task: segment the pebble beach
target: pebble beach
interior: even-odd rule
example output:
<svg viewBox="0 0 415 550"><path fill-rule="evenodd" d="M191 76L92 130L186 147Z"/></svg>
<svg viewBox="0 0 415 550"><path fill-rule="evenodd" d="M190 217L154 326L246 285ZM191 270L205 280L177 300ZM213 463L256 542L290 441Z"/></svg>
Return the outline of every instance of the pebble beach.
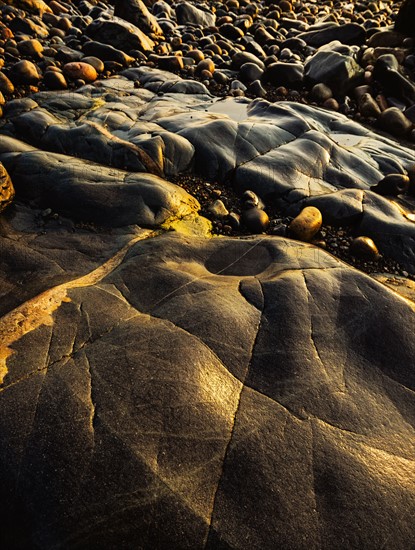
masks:
<svg viewBox="0 0 415 550"><path fill-rule="evenodd" d="M0 546L6 549L193 549L412 548L415 544L414 414L415 240L415 2L309 0L305 1L43 0L0 0L0 341L0 440L0 501L7 510Z"/></svg>

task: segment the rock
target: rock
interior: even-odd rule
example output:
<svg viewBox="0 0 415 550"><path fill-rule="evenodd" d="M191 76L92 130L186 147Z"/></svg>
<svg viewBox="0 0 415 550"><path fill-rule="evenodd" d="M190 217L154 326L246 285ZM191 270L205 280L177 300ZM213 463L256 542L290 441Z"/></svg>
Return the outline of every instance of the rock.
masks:
<svg viewBox="0 0 415 550"><path fill-rule="evenodd" d="M214 217L219 218L223 218L227 216L228 216L229 212L226 208L222 200L218 199L209 205L208 209L211 214L213 214Z"/></svg>
<svg viewBox="0 0 415 550"><path fill-rule="evenodd" d="M200 74L204 71L209 71L210 74L213 74L215 71L215 67L214 63L211 58L207 58L200 61L199 61L196 67L196 74Z"/></svg>
<svg viewBox="0 0 415 550"><path fill-rule="evenodd" d="M56 60L64 64L67 63L79 61L83 58L83 54L81 51L65 46L61 45L55 57Z"/></svg>
<svg viewBox="0 0 415 550"><path fill-rule="evenodd" d="M320 210L312 205L303 209L299 215L290 223L288 228L291 235L300 240L307 242L311 241L313 237L317 234L321 227L323 219Z"/></svg>
<svg viewBox="0 0 415 550"><path fill-rule="evenodd" d="M388 174L374 186L370 190L382 195L386 195L395 196L405 193L408 189L410 181L409 176L402 174Z"/></svg>
<svg viewBox="0 0 415 550"><path fill-rule="evenodd" d="M259 234L265 232L269 226L270 222L269 218L266 212L259 208L249 208L251 209L244 210L241 217L241 221L250 232L255 234Z"/></svg>
<svg viewBox="0 0 415 550"><path fill-rule="evenodd" d="M2 299L3 369L3 390L0 394L0 437L7 451L0 454L1 505L4 512L3 541L19 541L21 548L63 546L79 528L82 509L82 544L116 548L121 538L126 548L244 548L284 548L317 547L343 537L345 549L358 540L362 548L380 548L387 534L398 548L410 548L414 508L412 485L402 486L414 448L407 416L413 408L413 328L414 314L410 304L392 290L311 246L276 237L201 239L168 234L153 238L144 232L127 234L50 231L25 243L23 231L8 224L5 228L14 239L1 238L3 271L9 293ZM151 488L157 487L150 500L140 498L140 513L130 507ZM31 229L30 211L21 211L16 219ZM8 332L16 318L25 320L20 329ZM345 366L353 375L344 386L342 378ZM213 528L200 519L213 513ZM162 419L169 424L159 436ZM16 479L26 490L18 493ZM322 505L316 517L315 500ZM328 505L335 499L337 513ZM18 509L6 504L18 500ZM272 513L278 508L284 509L284 515ZM47 516L55 529L44 523Z"/></svg>
<svg viewBox="0 0 415 550"><path fill-rule="evenodd" d="M11 80L15 85L19 84L28 85L36 85L39 81L41 77L35 64L27 60L23 60L14 64L11 68L9 74Z"/></svg>
<svg viewBox="0 0 415 550"><path fill-rule="evenodd" d="M63 72L66 78L68 78L73 81L78 79L82 79L86 82L91 82L95 81L98 76L96 69L91 65L87 63L81 62L73 62L63 65Z"/></svg>
<svg viewBox="0 0 415 550"><path fill-rule="evenodd" d="M402 46L404 38L401 33L392 31L383 30L375 33L370 36L367 41L367 45L370 47L375 48L380 46L385 47L398 47Z"/></svg>
<svg viewBox="0 0 415 550"><path fill-rule="evenodd" d="M40 38L47 38L49 35L49 29L38 17L35 22L33 17L29 18L18 15L9 21L9 27L14 34L22 34L30 36L36 36Z"/></svg>
<svg viewBox="0 0 415 550"><path fill-rule="evenodd" d="M377 261L379 258L379 252L374 242L371 238L364 236L360 236L352 240L350 247L350 251L352 255L364 260L371 261Z"/></svg>
<svg viewBox="0 0 415 550"><path fill-rule="evenodd" d="M241 29L234 25L230 23L224 23L226 24L222 24L219 28L219 33L224 37L230 40L235 41L239 40L244 36L244 32Z"/></svg>
<svg viewBox="0 0 415 550"><path fill-rule="evenodd" d="M45 153L34 150L21 152L0 154L0 161L3 162L11 177L16 190L21 200L30 200L41 208L50 207L56 212L80 221L96 223L103 226L116 227L133 224L149 227L158 227L169 219L175 219L195 213L200 207L196 200L179 187L151 174L128 172L55 153Z"/></svg>
<svg viewBox="0 0 415 550"><path fill-rule="evenodd" d="M2 72L0 70L0 92L7 96L12 94L14 91L14 86L10 79Z"/></svg>
<svg viewBox="0 0 415 550"><path fill-rule="evenodd" d="M340 107L338 102L334 97L326 99L321 106L327 109L335 111L339 111Z"/></svg>
<svg viewBox="0 0 415 550"><path fill-rule="evenodd" d="M149 61L156 63L159 68L163 70L173 72L182 70L184 67L184 61L182 56L176 55L158 56L153 54L149 56Z"/></svg>
<svg viewBox="0 0 415 550"><path fill-rule="evenodd" d="M380 83L385 94L401 99L408 105L412 105L415 101L415 84L400 73L398 61L393 54L383 54L375 62L372 74L373 78Z"/></svg>
<svg viewBox="0 0 415 550"><path fill-rule="evenodd" d="M341 191L307 198L301 202L301 206L315 206L322 214L322 216L326 223L338 226L347 225L357 225L364 214L363 209L364 192L360 189L347 189ZM288 214L296 214L298 210L298 206L294 205L288 210Z"/></svg>
<svg viewBox="0 0 415 550"><path fill-rule="evenodd" d="M44 50L43 46L39 40L35 39L31 39L27 40L23 40L18 43L18 49L20 53L24 56L28 56L37 59L41 59L43 50Z"/></svg>
<svg viewBox="0 0 415 550"><path fill-rule="evenodd" d="M263 82L272 84L274 86L284 86L288 88L297 89L301 88L303 84L304 69L302 64L298 63L288 63L276 62L278 63L273 63L267 66L262 77Z"/></svg>
<svg viewBox="0 0 415 550"><path fill-rule="evenodd" d="M245 51L237 51L232 57L232 66L235 70L239 70L244 64L249 63L253 63L259 67L263 70L265 69L264 62L255 55L249 52Z"/></svg>
<svg viewBox="0 0 415 550"><path fill-rule="evenodd" d="M263 73L263 71L257 64L253 63L246 63L241 66L239 75L240 75L241 80L247 84L260 79Z"/></svg>
<svg viewBox="0 0 415 550"><path fill-rule="evenodd" d="M175 10L176 12L177 21L179 25L197 25L203 27L211 27L215 25L216 18L214 14L208 11L203 10L198 8L187 2L182 2L177 5Z"/></svg>
<svg viewBox="0 0 415 550"><path fill-rule="evenodd" d="M162 36L163 33L155 16L151 14L142 0L115 0L115 6L114 15L131 23L140 29L146 34L150 33L156 36Z"/></svg>
<svg viewBox="0 0 415 550"><path fill-rule="evenodd" d="M105 68L104 64L102 60L94 56L86 56L82 58L83 62L88 64L94 67L98 74L103 72Z"/></svg>
<svg viewBox="0 0 415 550"><path fill-rule="evenodd" d="M258 196L257 194L250 190L246 190L242 195L242 199L244 203L244 207L246 209L253 208L251 207L256 207L260 209L264 209L265 207L264 203L262 201ZM248 208L245 206L248 202L249 206Z"/></svg>
<svg viewBox="0 0 415 550"><path fill-rule="evenodd" d="M410 120L406 118L404 114L396 107L391 107L383 111L379 117L378 122L380 127L385 130L389 132L393 135L399 137L403 137L407 135L412 128L412 124Z"/></svg>
<svg viewBox="0 0 415 550"><path fill-rule="evenodd" d="M307 62L304 67L304 79L311 87L318 83L322 83L328 86L336 95L343 96L349 91L363 82L364 71L351 56L346 55L333 51L317 51Z"/></svg>
<svg viewBox="0 0 415 550"><path fill-rule="evenodd" d="M59 72L55 71L46 71L44 75L43 81L46 87L52 90L62 90L67 88L67 83L65 78L63 74Z"/></svg>
<svg viewBox="0 0 415 550"><path fill-rule="evenodd" d="M318 83L313 86L310 93L311 93L312 100L313 99L320 103L322 103L328 99L332 98L333 94L332 91L327 85L322 83Z"/></svg>
<svg viewBox="0 0 415 550"><path fill-rule="evenodd" d="M381 115L381 110L377 103L370 93L363 93L360 97L358 102L360 114L364 117L371 118L377 118Z"/></svg>
<svg viewBox="0 0 415 550"><path fill-rule="evenodd" d="M407 36L415 37L415 29L414 25L415 17L415 0L403 0L397 15L395 22L394 28L397 32Z"/></svg>
<svg viewBox="0 0 415 550"><path fill-rule="evenodd" d="M14 198L15 194L14 188L10 177L2 163L0 163L0 213L11 203Z"/></svg>
<svg viewBox="0 0 415 550"><path fill-rule="evenodd" d="M127 66L134 62L134 58L122 51L112 46L95 41L87 41L82 47L83 51L86 56L91 56L96 57L103 61L113 61L121 64Z"/></svg>
<svg viewBox="0 0 415 550"><path fill-rule="evenodd" d="M143 52L148 52L153 50L155 45L153 41L147 36L136 26L117 17L114 17L109 20L99 18L92 22L86 29L86 34L92 39L112 46L123 51L128 52L133 50L137 50Z"/></svg>
<svg viewBox="0 0 415 550"><path fill-rule="evenodd" d="M42 0L17 0L17 2L10 0L6 0L5 3L8 4L16 4L20 8L24 10L38 14L48 13L52 13L51 8Z"/></svg>
<svg viewBox="0 0 415 550"><path fill-rule="evenodd" d="M305 41L309 45L317 48L321 46L329 43L335 40L339 40L342 44L351 45L361 45L365 42L366 36L366 31L363 26L355 23L347 23L343 25L333 25L324 29L309 30L298 35L298 38Z"/></svg>
<svg viewBox="0 0 415 550"><path fill-rule="evenodd" d="M257 98L263 98L266 96L266 92L267 93L260 80L256 80L248 85L248 92Z"/></svg>

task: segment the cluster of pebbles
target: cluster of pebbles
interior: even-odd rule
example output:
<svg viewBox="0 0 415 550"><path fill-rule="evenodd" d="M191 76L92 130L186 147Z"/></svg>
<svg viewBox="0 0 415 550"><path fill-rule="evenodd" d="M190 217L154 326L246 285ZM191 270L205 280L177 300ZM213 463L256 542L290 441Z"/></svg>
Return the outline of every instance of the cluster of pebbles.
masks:
<svg viewBox="0 0 415 550"><path fill-rule="evenodd" d="M146 66L174 72L185 78L201 80L213 95L263 97L272 100L288 99L316 105L345 114L374 126L402 140L415 142L415 38L410 35L415 33L413 2L408 0L399 13L399 4L385 0L350 2L283 0L256 2L248 0L232 0L194 4L169 0L144 3L140 0L107 2L92 0L55 1L27 0L8 2L0 1L0 109L8 100L41 90L75 89L98 79L109 78L127 67ZM297 220L282 217L249 190L240 198L227 186L209 183L190 176L180 176L174 180L191 192L202 204L202 213L213 221L214 231L219 234L269 233L290 236L316 244L368 271L379 270L380 261L387 272L405 274L396 264L380 257L374 242L364 236L355 237L351 228L334 228L326 226L315 211L299 214L307 219L306 226L316 225L313 235L296 230ZM372 190L386 196L415 195L415 171L414 175L390 174Z"/></svg>
<svg viewBox="0 0 415 550"><path fill-rule="evenodd" d="M197 198L201 205L201 214L211 220L214 234L229 236L245 236L262 233L292 238L311 243L331 253L342 260L367 273L384 273L394 276L399 276L415 280L415 276L411 274L396 261L381 254L372 239L356 234L356 228L352 225L337 226L325 224L318 208L306 207L297 217L287 216L271 205L266 205L251 191L245 191L241 198L230 187L219 182L208 182L198 177L187 174L169 178L173 182L180 185L188 192Z"/></svg>

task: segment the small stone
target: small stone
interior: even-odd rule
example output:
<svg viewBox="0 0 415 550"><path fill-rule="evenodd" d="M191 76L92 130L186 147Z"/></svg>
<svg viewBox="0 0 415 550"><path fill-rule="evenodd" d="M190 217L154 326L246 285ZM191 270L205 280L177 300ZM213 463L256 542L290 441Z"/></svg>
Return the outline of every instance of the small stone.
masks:
<svg viewBox="0 0 415 550"><path fill-rule="evenodd" d="M244 211L241 218L243 224L253 233L257 234L262 233L268 229L270 222L269 218L267 214L264 210L257 208L253 208Z"/></svg>
<svg viewBox="0 0 415 550"><path fill-rule="evenodd" d="M396 107L390 107L381 113L379 119L379 124L381 128L389 132L393 135L399 137L403 137L409 133L412 128L412 124L410 120Z"/></svg>
<svg viewBox="0 0 415 550"><path fill-rule="evenodd" d="M285 237L287 233L287 226L284 224L280 223L280 224L274 226L271 231L271 234L279 236Z"/></svg>
<svg viewBox="0 0 415 550"><path fill-rule="evenodd" d="M219 218L223 218L227 216L228 216L229 212L226 208L222 200L218 199L211 203L208 208L209 212L213 214L215 217Z"/></svg>
<svg viewBox="0 0 415 550"><path fill-rule="evenodd" d="M326 100L325 100L322 105L325 108L334 111L339 111L339 104L335 98L330 98Z"/></svg>
<svg viewBox="0 0 415 550"><path fill-rule="evenodd" d="M35 64L27 60L23 60L16 63L11 67L9 75L11 80L14 84L32 85L36 85L40 80L40 76L37 68Z"/></svg>
<svg viewBox="0 0 415 550"><path fill-rule="evenodd" d="M311 98L320 103L322 103L331 98L332 98L333 94L331 89L326 85L322 83L317 83L311 88Z"/></svg>
<svg viewBox="0 0 415 550"><path fill-rule="evenodd" d="M320 229L322 224L322 215L319 209L312 206L308 206L303 209L297 217L293 219L289 226L289 232L296 238L303 241L308 242L313 238Z"/></svg>
<svg viewBox="0 0 415 550"><path fill-rule="evenodd" d="M40 41L36 39L31 39L27 40L24 40L18 43L18 49L20 53L24 56L28 56L39 59L41 58L44 49Z"/></svg>
<svg viewBox="0 0 415 550"><path fill-rule="evenodd" d="M237 213L233 212L231 212L228 217L227 220L228 224L235 230L239 230L240 228L240 217Z"/></svg>
<svg viewBox="0 0 415 550"><path fill-rule="evenodd" d="M81 79L88 83L95 81L98 75L96 69L91 65L87 63L81 62L71 62L64 65L63 70L64 75L71 80L75 81L76 80Z"/></svg>
<svg viewBox="0 0 415 550"><path fill-rule="evenodd" d="M385 195L396 196L400 194L406 193L409 187L410 179L407 175L401 174L389 174L379 181L377 185L371 187L371 191L378 193L376 194Z"/></svg>
<svg viewBox="0 0 415 550"><path fill-rule="evenodd" d="M87 63L95 68L95 69L98 73L102 73L103 72L105 68L104 64L102 60L94 56L87 56L82 59L82 62Z"/></svg>
<svg viewBox="0 0 415 550"><path fill-rule="evenodd" d="M359 111L362 116L366 118L377 118L381 115L381 110L379 106L371 95L370 93L363 93L359 99Z"/></svg>
<svg viewBox="0 0 415 550"><path fill-rule="evenodd" d="M257 207L261 209L263 209L265 205L264 204L260 198L251 190L247 190L243 193L242 197L244 204L245 209L248 209L246 205L252 205L249 207Z"/></svg>
<svg viewBox="0 0 415 550"><path fill-rule="evenodd" d="M4 167L0 162L0 212L6 208L10 204L14 197L15 193L13 185L10 176Z"/></svg>
<svg viewBox="0 0 415 550"><path fill-rule="evenodd" d="M379 252L377 247L372 239L368 237L364 236L359 236L353 240L350 246L350 253L354 256L360 259L368 261L375 261L379 259Z"/></svg>
<svg viewBox="0 0 415 550"><path fill-rule="evenodd" d="M4 73L0 72L0 90L3 94L8 95L12 94L14 91L14 86L12 82L10 80Z"/></svg>
<svg viewBox="0 0 415 550"><path fill-rule="evenodd" d="M209 58L200 61L197 65L196 70L196 74L200 74L201 72L205 70L209 71L209 73L213 74L215 70L215 66L213 61Z"/></svg>
<svg viewBox="0 0 415 550"><path fill-rule="evenodd" d="M62 73L55 71L49 70L45 73L43 81L47 88L51 90L62 90L67 88L67 83L65 78Z"/></svg>

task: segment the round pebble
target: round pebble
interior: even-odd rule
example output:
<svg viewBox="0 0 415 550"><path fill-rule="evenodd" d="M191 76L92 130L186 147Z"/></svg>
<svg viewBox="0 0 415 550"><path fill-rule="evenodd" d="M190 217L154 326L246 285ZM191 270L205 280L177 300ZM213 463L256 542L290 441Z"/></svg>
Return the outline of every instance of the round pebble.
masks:
<svg viewBox="0 0 415 550"><path fill-rule="evenodd" d="M242 213L241 220L245 226L251 233L258 234L262 233L268 229L270 222L269 218L267 214L264 210L257 208L253 208L246 210Z"/></svg>
<svg viewBox="0 0 415 550"><path fill-rule="evenodd" d="M322 224L322 215L319 209L312 206L308 206L303 209L297 217L293 219L289 226L289 234L298 239L307 242L311 241L320 229Z"/></svg>
<svg viewBox="0 0 415 550"><path fill-rule="evenodd" d="M91 65L87 63L81 62L71 62L63 65L63 72L65 76L69 79L73 81L80 79L86 82L91 82L95 81L98 76L96 69Z"/></svg>
<svg viewBox="0 0 415 550"><path fill-rule="evenodd" d="M369 261L375 261L379 259L379 252L377 247L372 239L366 236L359 236L353 240L350 246L350 253L357 258Z"/></svg>

